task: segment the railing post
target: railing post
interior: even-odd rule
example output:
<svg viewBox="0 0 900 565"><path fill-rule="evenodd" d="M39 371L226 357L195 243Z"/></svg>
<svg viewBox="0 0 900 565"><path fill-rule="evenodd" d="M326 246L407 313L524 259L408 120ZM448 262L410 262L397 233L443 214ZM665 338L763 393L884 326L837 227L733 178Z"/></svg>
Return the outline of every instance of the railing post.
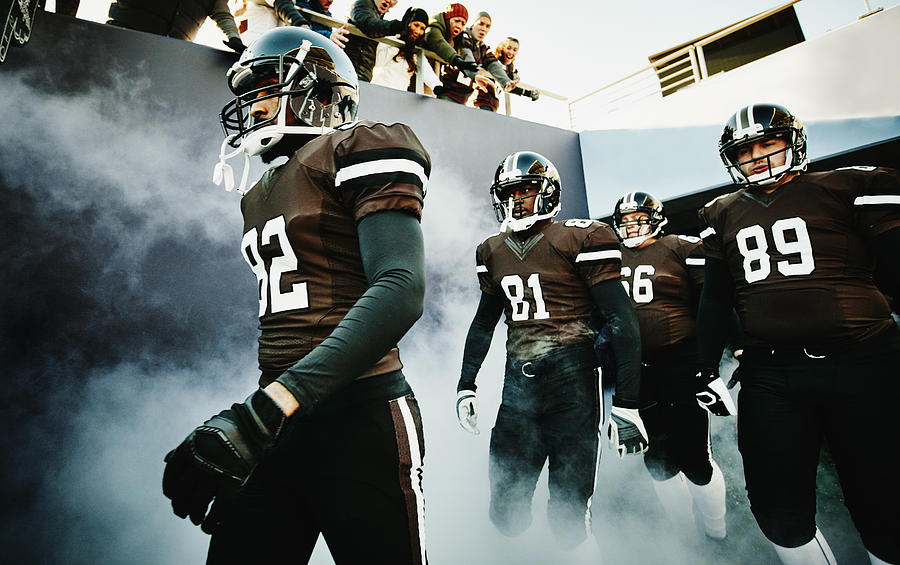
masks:
<svg viewBox="0 0 900 565"><path fill-rule="evenodd" d="M702 75L699 67L697 55L697 47L693 45L689 47L689 55L691 63L693 77L694 79L694 83L699 83L702 79Z"/></svg>
<svg viewBox="0 0 900 565"><path fill-rule="evenodd" d="M424 67L428 64L426 58L424 50L418 47L416 51L417 57L417 71L415 74L415 92L418 94L424 94L424 80L423 82Z"/></svg>
<svg viewBox="0 0 900 565"><path fill-rule="evenodd" d="M700 74L701 80L705 80L708 76L708 71L704 53L702 45L696 45L696 52L699 68L700 66Z"/></svg>

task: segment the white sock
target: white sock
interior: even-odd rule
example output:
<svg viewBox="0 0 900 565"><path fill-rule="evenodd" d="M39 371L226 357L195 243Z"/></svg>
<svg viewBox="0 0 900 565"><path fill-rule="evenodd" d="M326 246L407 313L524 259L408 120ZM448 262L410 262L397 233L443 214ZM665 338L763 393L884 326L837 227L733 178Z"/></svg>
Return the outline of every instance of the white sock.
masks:
<svg viewBox="0 0 900 565"><path fill-rule="evenodd" d="M814 538L805 544L798 547L790 548L783 547L773 543L772 544L783 565L836 565L836 560L827 542L822 534L817 528Z"/></svg>
<svg viewBox="0 0 900 565"><path fill-rule="evenodd" d="M706 535L712 538L721 539L726 538L726 524L725 520L726 510L726 488L723 474L715 461L710 459L713 470L710 482L705 485L695 485L690 480L686 481L688 489L701 516Z"/></svg>
<svg viewBox="0 0 900 565"><path fill-rule="evenodd" d="M652 483L658 498L663 508L668 519L674 524L688 524L692 522L691 507L691 495L687 488L685 479L683 474L680 472L670 478L660 481L653 479Z"/></svg>
<svg viewBox="0 0 900 565"><path fill-rule="evenodd" d="M875 556L870 552L868 552L868 555L871 565L893 565Z"/></svg>

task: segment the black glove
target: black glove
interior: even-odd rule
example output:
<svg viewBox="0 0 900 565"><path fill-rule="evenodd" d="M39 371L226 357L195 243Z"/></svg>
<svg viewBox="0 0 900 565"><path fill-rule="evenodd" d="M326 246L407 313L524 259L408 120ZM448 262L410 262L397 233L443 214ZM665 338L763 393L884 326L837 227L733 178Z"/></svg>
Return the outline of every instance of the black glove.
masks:
<svg viewBox="0 0 900 565"><path fill-rule="evenodd" d="M233 37L223 42L223 43L238 54L242 54L246 48L242 41L239 37Z"/></svg>
<svg viewBox="0 0 900 565"><path fill-rule="evenodd" d="M214 416L195 429L181 444L165 456L166 465L163 478L163 494L172 500L173 513L182 518L189 517L194 524L203 526L204 532L211 533L222 517L226 503L247 480L266 449L274 445L285 421L285 414L265 392L257 390L244 403L236 404ZM207 507L214 497L217 503L207 517Z"/></svg>
<svg viewBox="0 0 900 565"><path fill-rule="evenodd" d="M412 7L408 7L401 20L401 31L407 28L413 17L414 17L416 8Z"/></svg>
<svg viewBox="0 0 900 565"><path fill-rule="evenodd" d="M529 97L534 101L538 100L540 96L540 91L539 91L535 89L528 89L524 90L524 95Z"/></svg>
<svg viewBox="0 0 900 565"><path fill-rule="evenodd" d="M697 401L699 405L713 414L719 416L727 416L737 414L737 409L725 385L720 378L717 370L709 368L699 370L696 376L698 380L698 391L696 394Z"/></svg>
<svg viewBox="0 0 900 565"><path fill-rule="evenodd" d="M462 71L477 72L480 66L474 61L468 61L464 60L461 56L457 54L452 57L449 63L452 66Z"/></svg>

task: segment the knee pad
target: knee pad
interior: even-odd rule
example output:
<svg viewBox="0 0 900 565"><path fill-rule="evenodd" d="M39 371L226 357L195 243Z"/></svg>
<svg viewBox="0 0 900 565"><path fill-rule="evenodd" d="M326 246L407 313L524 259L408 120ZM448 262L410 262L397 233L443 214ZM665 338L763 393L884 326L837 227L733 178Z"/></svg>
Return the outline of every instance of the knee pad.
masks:
<svg viewBox="0 0 900 565"><path fill-rule="evenodd" d="M709 484L713 475L713 466L708 460L701 465L697 465L690 468L682 468L682 471L688 480L695 485L702 486Z"/></svg>
<svg viewBox="0 0 900 565"><path fill-rule="evenodd" d="M644 455L643 462L652 479L656 481L664 481L670 479L679 473L680 470L674 465L669 463L661 458L655 457L650 453Z"/></svg>
<svg viewBox="0 0 900 565"><path fill-rule="evenodd" d="M769 541L781 547L793 548L806 544L815 537L817 530L814 520L809 520L792 516L784 512L768 512L756 510L751 505L751 510L762 532Z"/></svg>
<svg viewBox="0 0 900 565"><path fill-rule="evenodd" d="M498 530L505 536L514 537L519 535L528 529L532 521L532 515L530 505L514 505L501 503L496 505L492 500L489 512L489 516L491 521Z"/></svg>

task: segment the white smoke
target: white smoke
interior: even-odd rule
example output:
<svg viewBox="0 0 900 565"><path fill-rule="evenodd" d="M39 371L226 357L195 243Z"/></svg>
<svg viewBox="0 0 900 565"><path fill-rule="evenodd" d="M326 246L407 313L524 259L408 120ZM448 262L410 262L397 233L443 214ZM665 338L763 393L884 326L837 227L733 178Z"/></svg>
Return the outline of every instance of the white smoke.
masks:
<svg viewBox="0 0 900 565"><path fill-rule="evenodd" d="M41 257L51 262L41 273L77 263L77 276L48 296L40 280L17 280L3 304L83 300L91 307L67 322L76 330L56 335L57 328L40 328L40 343L50 346L64 337L74 345L68 355L22 354L22 366L35 365L41 372L15 371L3 396L23 405L10 412L9 431L20 443L8 452L7 486L29 493L9 507L2 534L14 549L53 563L202 563L209 539L199 529L173 516L161 492L162 456L204 419L247 395L256 384L253 278L238 255L241 221L237 199L208 182L222 136L208 114L195 115L190 104L155 99L139 65L111 70L109 82L90 90L49 94L12 72L2 75L0 99L28 102L3 106L0 122L9 134L0 139L0 176L3 190L34 198L34 210L6 210L3 214L34 213L29 222L53 241L9 240L2 257ZM499 564L594 563L763 563L774 559L748 511L732 419L713 419L713 452L728 481L729 539L720 543L709 542L691 526L665 523L640 458L618 459L607 449L600 463L593 509L596 538L570 554L559 551L546 523L546 470L536 489L531 529L516 539L503 538L488 520L488 445L502 386L505 328L501 323L478 381L481 436L469 436L455 421L455 395L464 341L479 296L474 267L474 246L497 229L486 192L493 170L478 153L480 144L447 139L443 131L419 131L435 162L423 218L429 282L425 315L400 345L406 372L421 404L426 436L426 537L431 563ZM498 162L506 153L523 147L495 132L487 132ZM71 245L79 256L63 263L57 254ZM321 542L312 563L332 562Z"/></svg>

